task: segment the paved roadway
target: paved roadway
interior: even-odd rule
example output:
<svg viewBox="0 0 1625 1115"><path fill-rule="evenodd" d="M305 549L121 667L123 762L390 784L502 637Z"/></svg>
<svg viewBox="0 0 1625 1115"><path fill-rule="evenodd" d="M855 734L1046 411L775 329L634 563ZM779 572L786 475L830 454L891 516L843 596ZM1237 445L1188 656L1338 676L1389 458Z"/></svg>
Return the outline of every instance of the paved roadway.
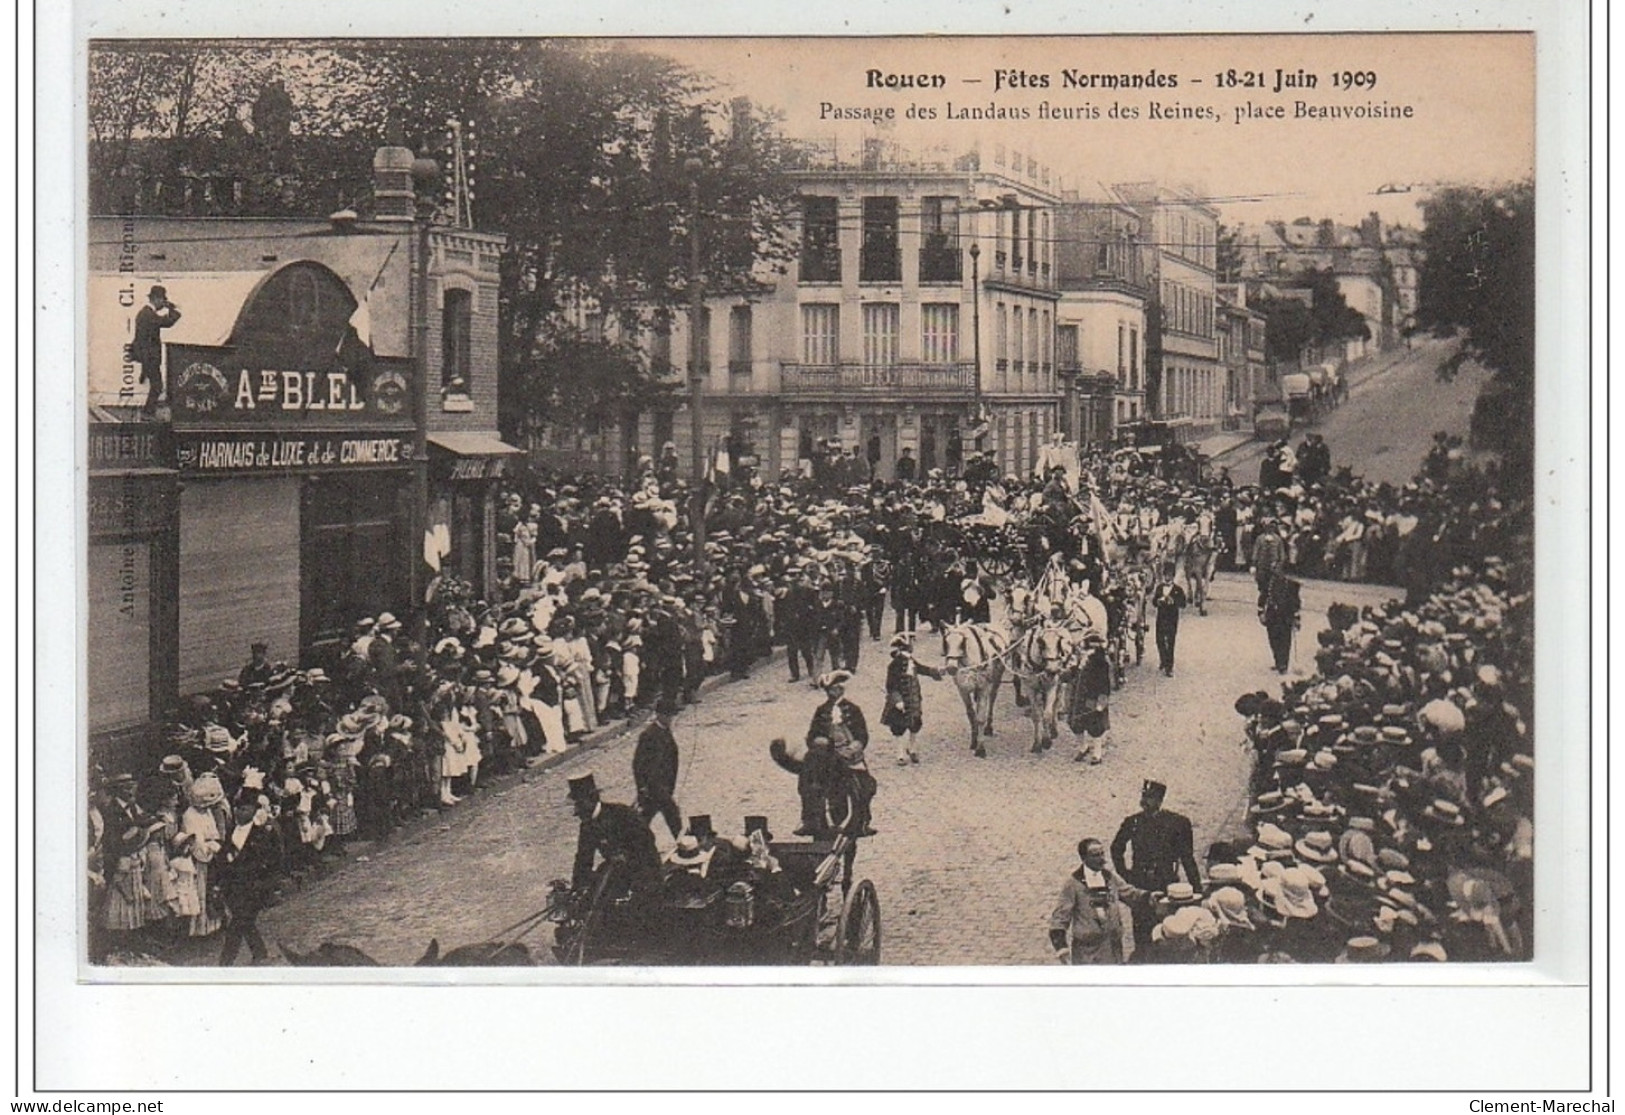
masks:
<svg viewBox="0 0 1625 1115"><path fill-rule="evenodd" d="M1349 464L1357 474L1376 482L1408 483L1419 470L1434 433L1442 429L1466 438L1473 402L1488 376L1477 364L1467 364L1452 382L1441 382L1436 375L1437 366L1455 349L1455 341L1417 338L1412 349L1379 355L1351 374L1349 402L1329 413L1317 427L1332 449L1334 468ZM1236 483L1255 484L1265 445L1252 441L1216 462L1229 468ZM1303 439L1303 429L1293 430L1293 446Z"/></svg>
<svg viewBox="0 0 1625 1115"><path fill-rule="evenodd" d="M1237 830L1247 780L1247 762L1232 702L1242 691L1276 687L1248 576L1221 576L1207 618L1186 613L1175 676L1164 679L1151 662L1134 669L1113 702L1113 727L1103 766L1074 763L1069 732L1045 757L1030 756L1031 728L1005 686L988 759L973 758L961 707L951 681L926 681L922 764L898 768L889 733L878 726L885 643L865 642L860 670L848 690L875 726L870 764L880 783L874 814L880 835L862 843L856 873L874 880L880 895L886 963L920 965L1042 964L1052 962L1045 932L1047 915L1084 834L1110 839L1122 817L1135 810L1142 778L1158 778L1171 786L1167 806L1191 817L1200 848ZM547 880L569 872L576 830L563 793L568 776L591 768L610 800L631 800L632 735L493 789L383 845L356 847L347 863L289 895L260 919L267 938L303 950L329 939L358 945L387 964L410 964L433 935L446 946L480 940L542 906ZM771 737L802 735L818 695L805 684L790 685L781 655L745 681L718 687L676 721L683 762L678 800L686 813L710 813L719 832L737 831L745 814L766 814L780 838L788 838L799 814L794 779L773 764L766 751ZM1305 588L1305 620L1294 661L1298 673L1309 667L1327 605L1337 598L1359 603L1387 598L1383 589L1310 582ZM198 943L181 962L210 963L214 946ZM929 636L922 638L921 660L940 662L940 646ZM671 841L658 821L655 826L663 851Z"/></svg>

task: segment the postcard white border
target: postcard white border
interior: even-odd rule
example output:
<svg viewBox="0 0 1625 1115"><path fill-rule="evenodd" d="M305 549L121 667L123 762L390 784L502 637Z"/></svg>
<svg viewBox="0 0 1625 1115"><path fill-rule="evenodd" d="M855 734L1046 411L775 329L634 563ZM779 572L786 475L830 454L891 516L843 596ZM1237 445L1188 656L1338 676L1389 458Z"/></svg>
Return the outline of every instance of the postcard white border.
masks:
<svg viewBox="0 0 1625 1115"><path fill-rule="evenodd" d="M79 568L73 522L53 510L73 505L82 521L77 409L65 387L77 338L75 261L83 259L82 192L72 186L82 134L83 39L132 35L358 36L386 26L392 34L770 34L1202 32L1533 29L1537 32L1540 366L1588 368L1589 294L1582 247L1593 242L1587 209L1589 62L1585 8L1577 4L1487 3L1439 10L1372 0L1358 9L1295 3L959 3L922 5L724 3L697 10L619 2L540 14L530 5L489 3L456 13L355 0L325 7L170 0L143 8L100 1L38 12L37 345L34 461L37 569L33 693L18 692L24 726L39 717L32 756L22 747L18 823L39 840L33 875L40 906L21 895L35 932L39 1031L32 1032L26 965L17 1024L25 1081L61 1088L630 1088L643 1087L1480 1088L1583 1087L1599 1031L1585 1011L1588 942L1608 924L1600 902L1584 922L1589 847L1598 897L1608 862L1600 835L1606 751L1596 747L1595 787L1586 786L1582 749L1550 742L1586 739L1588 712L1602 729L1607 694L1573 664L1593 633L1584 596L1591 487L1589 383L1580 374L1542 379L1536 404L1543 479L1537 598L1542 756L1537 904L1557 934L1542 920L1541 960L1525 967L1427 972L1451 987L1421 987L1419 969L1375 970L1367 988L1236 986L1231 972L1191 973L1135 975L1135 987L1054 986L1065 973L1041 972L1045 987L1024 987L1026 972L993 969L985 984L954 986L956 970L903 971L904 986L831 989L820 987L474 987L440 988L217 982L143 988L75 983L77 842L61 818L72 814L78 745L51 710L72 707L78 651L67 624L77 589L61 572ZM833 1036L834 1049L816 1056L673 1057L684 1034L708 1047L713 1028L750 1046L779 1051ZM1356 1033L1359 1056L1271 1056L1269 1074L1253 1073L1269 1033L1291 1037L1318 1028L1337 1052ZM852 1059L846 1071L832 1072L841 1048L886 1052ZM1416 1019L1447 1039L1417 1048ZM153 1019L185 1019L188 1040ZM477 1073L454 1048L480 1049Z"/></svg>

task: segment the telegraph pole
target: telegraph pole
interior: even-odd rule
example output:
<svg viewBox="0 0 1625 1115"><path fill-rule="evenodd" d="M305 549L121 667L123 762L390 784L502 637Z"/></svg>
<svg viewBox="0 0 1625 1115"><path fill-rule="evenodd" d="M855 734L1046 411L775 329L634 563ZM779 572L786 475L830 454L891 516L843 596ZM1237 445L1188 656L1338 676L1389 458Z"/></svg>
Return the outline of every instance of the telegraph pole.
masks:
<svg viewBox="0 0 1625 1115"><path fill-rule="evenodd" d="M691 524L694 558L698 565L705 566L706 525L705 520L706 494L705 488L706 462L703 411L705 370L700 366L703 299L701 272L699 171L703 165L697 157L691 157L685 161L685 169L689 174L689 268L688 277L689 309L689 361L692 458Z"/></svg>

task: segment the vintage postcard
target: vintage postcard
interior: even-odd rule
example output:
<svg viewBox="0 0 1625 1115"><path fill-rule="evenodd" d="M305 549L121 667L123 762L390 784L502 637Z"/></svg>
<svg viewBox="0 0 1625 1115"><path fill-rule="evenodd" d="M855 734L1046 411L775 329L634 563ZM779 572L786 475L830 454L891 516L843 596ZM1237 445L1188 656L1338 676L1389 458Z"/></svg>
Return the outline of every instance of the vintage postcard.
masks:
<svg viewBox="0 0 1625 1115"><path fill-rule="evenodd" d="M1584 939L1585 894L1565 893L1569 920L1546 915L1565 873L1544 845L1552 781L1584 770L1585 742L1536 733L1537 418L1558 369L1536 360L1536 37L1529 32L765 38L91 38L86 46L82 389L85 484L78 958L86 982L422 980L424 968L482 968L481 982L656 983L697 965L701 981L931 983L941 968L993 982L1327 982L1505 978Z"/></svg>

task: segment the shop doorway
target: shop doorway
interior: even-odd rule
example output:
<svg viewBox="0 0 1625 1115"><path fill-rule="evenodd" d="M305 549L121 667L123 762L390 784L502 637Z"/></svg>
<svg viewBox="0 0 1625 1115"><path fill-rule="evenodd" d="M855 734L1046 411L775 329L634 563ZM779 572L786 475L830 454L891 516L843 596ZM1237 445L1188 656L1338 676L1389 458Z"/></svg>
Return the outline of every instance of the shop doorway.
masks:
<svg viewBox="0 0 1625 1115"><path fill-rule="evenodd" d="M307 659L318 664L334 663L347 641L352 625L360 618L391 610L405 623L409 614L405 503L408 487L398 474L375 474L363 476L313 478L305 484L301 512L301 640Z"/></svg>

